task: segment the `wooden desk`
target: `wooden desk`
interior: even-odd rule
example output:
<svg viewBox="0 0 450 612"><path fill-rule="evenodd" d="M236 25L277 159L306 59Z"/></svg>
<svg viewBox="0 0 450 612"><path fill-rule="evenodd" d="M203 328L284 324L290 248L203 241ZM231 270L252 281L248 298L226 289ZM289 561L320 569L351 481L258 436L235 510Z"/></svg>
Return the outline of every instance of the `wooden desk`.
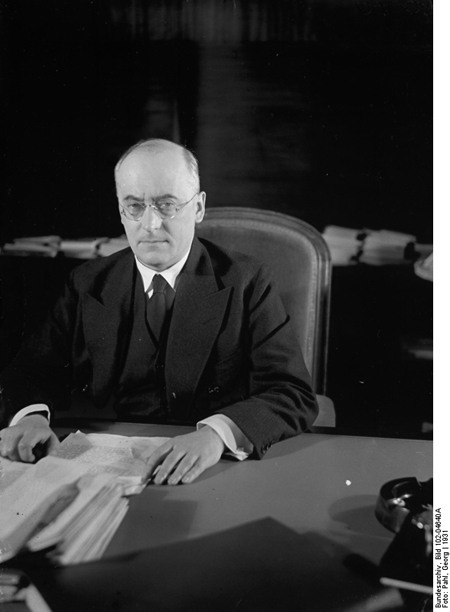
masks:
<svg viewBox="0 0 450 612"><path fill-rule="evenodd" d="M172 487L151 485L140 495L131 499L130 509L101 562L53 571L39 570L32 575L55 611L84 610L193 610L232 610L241 598L237 611L346 610L363 598L378 592L379 588L346 568L346 561L356 554L377 565L393 536L378 523L374 515L375 502L381 485L388 480L404 476L415 476L422 481L432 477L432 442L426 441L306 434L275 445L261 461L238 462L223 460L190 485ZM103 424L89 429L131 435L174 435L187 429L136 424Z"/></svg>

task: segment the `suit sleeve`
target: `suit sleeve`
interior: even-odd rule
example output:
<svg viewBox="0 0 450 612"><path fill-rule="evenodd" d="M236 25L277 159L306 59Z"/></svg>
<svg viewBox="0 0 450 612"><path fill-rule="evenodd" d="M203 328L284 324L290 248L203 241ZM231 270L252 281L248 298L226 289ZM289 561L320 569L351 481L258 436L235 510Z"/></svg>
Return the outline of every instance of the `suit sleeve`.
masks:
<svg viewBox="0 0 450 612"><path fill-rule="evenodd" d="M0 375L0 413L2 425L7 424L8 420L21 409L31 404L44 403L52 410L66 401L73 385L72 350L73 332L76 320L77 300L70 277L60 297L42 325L23 345L12 362Z"/></svg>
<svg viewBox="0 0 450 612"><path fill-rule="evenodd" d="M267 268L263 264L247 291L248 297L245 309L247 313L247 322L245 333L248 364L248 374L249 396L222 409L219 411L232 419L254 445L254 453L258 458L262 457L272 444L300 433L309 429L318 414L318 406L307 369L289 317L286 312L280 297L272 282Z"/></svg>

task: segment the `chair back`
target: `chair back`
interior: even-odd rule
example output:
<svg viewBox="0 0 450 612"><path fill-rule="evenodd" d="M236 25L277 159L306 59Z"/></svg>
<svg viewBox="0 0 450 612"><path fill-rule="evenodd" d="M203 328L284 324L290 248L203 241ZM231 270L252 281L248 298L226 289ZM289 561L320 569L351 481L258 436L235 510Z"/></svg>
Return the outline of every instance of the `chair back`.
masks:
<svg viewBox="0 0 450 612"><path fill-rule="evenodd" d="M295 333L301 345L306 364L311 375L316 393L325 394L329 322L329 299L331 276L331 267L329 250L320 233L307 223L288 215L271 211L239 207L216 207L207 209L203 222L197 226L197 235L214 242L226 248L251 255L266 263L271 269L286 309L294 323Z"/></svg>

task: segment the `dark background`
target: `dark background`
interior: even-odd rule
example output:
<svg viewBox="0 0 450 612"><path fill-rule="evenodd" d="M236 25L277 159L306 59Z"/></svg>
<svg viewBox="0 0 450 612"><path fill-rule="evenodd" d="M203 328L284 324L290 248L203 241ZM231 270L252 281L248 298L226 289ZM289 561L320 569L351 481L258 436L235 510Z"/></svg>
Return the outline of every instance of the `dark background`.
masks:
<svg viewBox="0 0 450 612"><path fill-rule="evenodd" d="M186 144L199 158L202 183L208 206L233 205L272 209L301 218L322 231L327 224L395 230L414 234L419 242L432 243L432 3L425 0L190 0L124 0L86 1L47 0L43 2L3 2L0 11L3 167L0 243L25 235L57 234L65 238L122 234L114 191L113 166L124 150L142 137L161 136ZM328 393L334 398L341 425L371 423L384 430L395 412L396 429L405 429L414 405L422 406L414 418L414 429L431 416L431 364L412 363L405 355L404 345L431 335L431 284L414 276L412 269L359 267L334 270ZM4 300L3 314L10 336L3 330L3 361L7 361L18 347L25 325L22 309L30 291L43 305L60 280L57 274L47 287L30 287L21 266L3 282L3 293L14 293L16 301ZM12 310L20 317L14 331Z"/></svg>
<svg viewBox="0 0 450 612"><path fill-rule="evenodd" d="M3 47L2 90L7 168L1 242L21 235L53 233L67 237L120 234L121 227L115 207L112 169L119 155L138 139L156 135L175 139L193 148L198 155L209 206L242 205L269 208L298 216L322 230L325 224L392 229L415 234L421 242L431 242L432 170L432 6L428 0L286 0L226 0L222 1L138 0L77 1L51 0L44 2L3 3L1 18Z"/></svg>

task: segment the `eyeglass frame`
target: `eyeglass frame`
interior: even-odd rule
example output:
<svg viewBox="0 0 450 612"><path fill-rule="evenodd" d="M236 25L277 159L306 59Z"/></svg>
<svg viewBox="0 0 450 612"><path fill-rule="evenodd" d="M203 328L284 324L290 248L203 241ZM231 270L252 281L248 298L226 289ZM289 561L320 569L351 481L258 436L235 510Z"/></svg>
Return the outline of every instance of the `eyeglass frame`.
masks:
<svg viewBox="0 0 450 612"><path fill-rule="evenodd" d="M145 213L145 209L150 207L157 213L159 217L162 221L166 221L174 219L178 212L185 206L191 202L197 196L202 192L196 192L189 200L179 205L175 204L175 211L172 217L163 217L161 216L156 204L152 202L148 203L144 202L140 203L144 208L141 216L137 219L127 216L127 212L126 206L121 203L119 203L122 208L121 215L122 215L129 220L137 222L141 220Z"/></svg>

